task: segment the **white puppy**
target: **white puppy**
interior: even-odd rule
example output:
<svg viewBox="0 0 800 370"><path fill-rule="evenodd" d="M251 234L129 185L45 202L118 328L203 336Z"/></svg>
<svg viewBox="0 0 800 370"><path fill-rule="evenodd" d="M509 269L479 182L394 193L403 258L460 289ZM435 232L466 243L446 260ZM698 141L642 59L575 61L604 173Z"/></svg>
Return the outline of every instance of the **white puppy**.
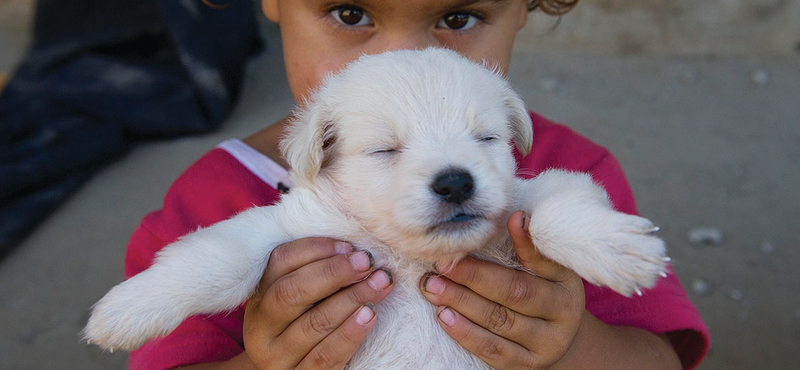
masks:
<svg viewBox="0 0 800 370"><path fill-rule="evenodd" d="M531 239L543 255L572 269L589 282L607 286L627 296L653 285L666 266L664 242L650 234L657 229L646 219L613 211L603 189L593 183L588 175L555 170L543 173L531 180L516 179L511 142L523 153L531 151L532 127L526 106L500 75L447 50L429 49L422 51L401 51L363 57L327 79L313 99L296 112L296 119L281 147L292 169L293 189L275 206L252 208L230 219L194 232L161 250L151 268L115 287L95 305L85 331L86 339L105 348L135 349L151 338L169 333L189 315L231 311L252 295L272 250L280 244L312 235L343 239L371 252L379 264L392 270L396 287L379 305L376 325L351 362L349 369L483 369L489 367L449 338L437 324L433 306L419 293L419 278L435 264L443 265L471 255L516 267L505 224L512 210L523 209L530 217Z"/></svg>

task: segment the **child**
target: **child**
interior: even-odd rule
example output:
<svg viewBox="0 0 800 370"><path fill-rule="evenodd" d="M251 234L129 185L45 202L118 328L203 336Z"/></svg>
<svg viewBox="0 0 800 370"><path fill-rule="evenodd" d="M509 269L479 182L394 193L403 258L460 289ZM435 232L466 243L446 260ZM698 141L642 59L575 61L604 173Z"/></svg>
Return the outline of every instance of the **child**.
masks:
<svg viewBox="0 0 800 370"><path fill-rule="evenodd" d="M608 369L694 368L705 355L709 341L707 330L672 272L642 297L624 298L607 289L587 285L573 273L540 257L526 235L524 213L516 212L507 223L521 261L537 276L468 258L454 266L442 266L443 275L420 276L420 290L436 307L440 326L463 347L497 369L543 368ZM392 290L392 272L375 267L371 256L342 241L314 237L285 244L273 252L256 293L245 306L229 314L188 318L169 336L151 341L130 355L130 369L162 369L182 366L199 369L236 369L343 368L381 313L373 307ZM525 25L529 9L568 10L576 1L463 0L366 0L337 3L319 0L263 0L265 16L280 26L288 81L296 102L301 102L329 74L362 55L403 48L448 47L475 61L485 61L507 72L516 31ZM288 120L283 120L244 140L227 141L201 158L178 179L167 194L163 209L146 216L131 238L126 257L126 275L130 277L147 268L158 250L186 233L227 218L246 208L274 203L287 188L286 165L276 147ZM521 173L534 174L551 167L588 172L606 188L617 210L636 213L632 194L620 166L608 152L567 129L532 113L535 134L532 154L517 158Z"/></svg>

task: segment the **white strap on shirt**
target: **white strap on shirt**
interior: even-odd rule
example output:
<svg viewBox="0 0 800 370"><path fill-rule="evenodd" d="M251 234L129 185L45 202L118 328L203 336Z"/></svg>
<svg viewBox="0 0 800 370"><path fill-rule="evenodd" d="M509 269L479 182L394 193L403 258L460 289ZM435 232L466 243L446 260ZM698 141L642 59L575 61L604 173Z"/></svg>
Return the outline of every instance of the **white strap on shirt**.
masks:
<svg viewBox="0 0 800 370"><path fill-rule="evenodd" d="M238 139L229 139L217 145L217 147L223 149L231 155L252 173L271 187L280 190L281 187L286 188L291 188L291 183L289 173L286 169L268 157L259 152Z"/></svg>

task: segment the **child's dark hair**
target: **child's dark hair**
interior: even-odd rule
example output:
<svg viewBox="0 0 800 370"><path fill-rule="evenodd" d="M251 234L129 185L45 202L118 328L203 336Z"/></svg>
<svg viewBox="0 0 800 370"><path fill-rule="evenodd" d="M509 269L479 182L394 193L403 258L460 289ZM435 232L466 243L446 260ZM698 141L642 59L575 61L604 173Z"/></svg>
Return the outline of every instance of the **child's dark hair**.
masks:
<svg viewBox="0 0 800 370"><path fill-rule="evenodd" d="M528 11L540 10L545 13L551 15L560 15L564 14L568 12L574 8L578 2L578 0L529 0L528 5Z"/></svg>

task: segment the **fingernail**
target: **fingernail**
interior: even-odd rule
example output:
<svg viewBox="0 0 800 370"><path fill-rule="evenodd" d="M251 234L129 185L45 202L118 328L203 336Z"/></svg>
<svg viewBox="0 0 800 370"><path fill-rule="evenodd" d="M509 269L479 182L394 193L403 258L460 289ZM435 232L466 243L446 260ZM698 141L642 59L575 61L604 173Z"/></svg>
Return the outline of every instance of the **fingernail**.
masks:
<svg viewBox="0 0 800 370"><path fill-rule="evenodd" d="M340 255L351 253L355 251L354 247L349 243L343 241L339 241L334 244L335 249L335 254Z"/></svg>
<svg viewBox="0 0 800 370"><path fill-rule="evenodd" d="M523 230L526 230L528 225L527 219L527 215L524 211L522 215L522 220L521 225Z"/></svg>
<svg viewBox="0 0 800 370"><path fill-rule="evenodd" d="M372 274L367 282L370 287L377 291L381 291L389 286L393 283L393 278L390 272L384 269L380 269Z"/></svg>
<svg viewBox="0 0 800 370"><path fill-rule="evenodd" d="M452 327L455 323L455 316L451 309L447 307L441 307L437 315L440 321L444 324L449 327Z"/></svg>
<svg viewBox="0 0 800 370"><path fill-rule="evenodd" d="M354 269L359 272L363 271L367 271L371 269L374 265L374 259L372 255L367 251L360 251L350 254L348 257Z"/></svg>
<svg viewBox="0 0 800 370"><path fill-rule="evenodd" d="M423 290L429 293L437 295L443 293L445 286L444 281L439 277L435 275L431 274L427 274L423 282Z"/></svg>
<svg viewBox="0 0 800 370"><path fill-rule="evenodd" d="M445 274L452 271L453 267L455 264L455 262L451 261L440 267L437 263L434 266L435 271L440 274Z"/></svg>
<svg viewBox="0 0 800 370"><path fill-rule="evenodd" d="M358 325L364 326L370 322L375 315L375 309L373 303L368 303L361 307L356 316L355 321Z"/></svg>

